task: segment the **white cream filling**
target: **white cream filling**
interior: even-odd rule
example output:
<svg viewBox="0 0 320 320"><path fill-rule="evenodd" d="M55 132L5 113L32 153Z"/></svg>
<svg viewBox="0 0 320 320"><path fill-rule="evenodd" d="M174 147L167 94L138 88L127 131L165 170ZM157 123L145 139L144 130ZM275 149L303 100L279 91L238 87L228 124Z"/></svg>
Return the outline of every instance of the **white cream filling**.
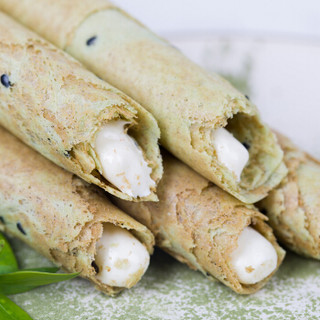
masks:
<svg viewBox="0 0 320 320"><path fill-rule="evenodd" d="M270 242L259 233L250 227L246 227L239 236L237 249L231 254L231 264L239 279L240 283L247 284L255 284L267 277L274 271L277 265L277 255L276 251Z"/></svg>
<svg viewBox="0 0 320 320"><path fill-rule="evenodd" d="M135 238L128 230L107 223L105 224L102 236L96 244L96 249L95 262L99 269L99 271L96 277L103 283L112 286L130 288L140 280L149 265L150 257L147 250L140 241Z"/></svg>
<svg viewBox="0 0 320 320"><path fill-rule="evenodd" d="M218 161L223 164L236 175L238 181L240 181L241 174L243 170L249 159L249 153L245 147L229 132L224 128L219 128L211 131L211 139L217 153Z"/></svg>
<svg viewBox="0 0 320 320"><path fill-rule="evenodd" d="M152 170L144 159L142 151L136 141L125 132L124 127L128 122L121 120L113 121L104 126L96 135L94 148L101 165L102 170L101 174L110 182L123 192L133 197L142 197L147 196L151 193L150 189L155 186L155 182L150 177Z"/></svg>

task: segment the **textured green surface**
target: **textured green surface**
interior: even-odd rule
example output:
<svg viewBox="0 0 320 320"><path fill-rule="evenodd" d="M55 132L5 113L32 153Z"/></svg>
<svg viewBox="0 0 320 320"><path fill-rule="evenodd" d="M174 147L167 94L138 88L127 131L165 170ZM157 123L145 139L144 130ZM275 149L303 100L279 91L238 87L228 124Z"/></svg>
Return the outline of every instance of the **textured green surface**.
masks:
<svg viewBox="0 0 320 320"><path fill-rule="evenodd" d="M239 296L226 287L217 282L210 282L198 272L194 272L164 253L157 250L152 259L150 267L143 279L137 286L124 292L114 299L97 292L89 282L81 279L76 279L36 289L26 293L11 296L12 300L18 304L32 316L35 320L102 319L223 319L318 319L320 314L320 262L302 258L290 253L278 272L271 280L266 287L256 294L249 296ZM19 241L15 240L11 242L17 254L21 267L28 267L44 265L49 265L48 261Z"/></svg>

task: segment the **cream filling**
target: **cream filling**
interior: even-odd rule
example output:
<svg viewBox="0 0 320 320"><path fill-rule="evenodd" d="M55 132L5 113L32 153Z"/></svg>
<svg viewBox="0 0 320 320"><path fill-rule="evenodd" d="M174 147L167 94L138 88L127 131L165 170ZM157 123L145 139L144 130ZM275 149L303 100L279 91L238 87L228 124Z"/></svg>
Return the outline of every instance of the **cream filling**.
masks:
<svg viewBox="0 0 320 320"><path fill-rule="evenodd" d="M211 139L217 153L218 161L222 163L226 167L236 175L238 183L240 180L241 174L249 159L249 153L245 147L229 132L224 128L219 128L211 131Z"/></svg>
<svg viewBox="0 0 320 320"><path fill-rule="evenodd" d="M246 227L239 236L237 249L231 254L231 263L237 275L240 282L244 284L254 284L259 282L271 274L277 266L277 255L276 251L270 242L259 233L250 227Z"/></svg>
<svg viewBox="0 0 320 320"><path fill-rule="evenodd" d="M150 177L152 170L144 159L142 151L136 141L126 133L124 127L128 122L121 120L117 120L109 123L103 127L101 129L96 135L94 148L101 165L102 175L105 178L124 193L133 197L141 197L148 196L151 192L151 188L155 186L155 182Z"/></svg>
<svg viewBox="0 0 320 320"><path fill-rule="evenodd" d="M96 249L95 262L99 269L96 277L104 284L112 286L129 288L136 284L141 278L145 272L149 264L150 257L147 250L142 243L135 238L128 230L106 223L104 227L102 236L96 244Z"/></svg>

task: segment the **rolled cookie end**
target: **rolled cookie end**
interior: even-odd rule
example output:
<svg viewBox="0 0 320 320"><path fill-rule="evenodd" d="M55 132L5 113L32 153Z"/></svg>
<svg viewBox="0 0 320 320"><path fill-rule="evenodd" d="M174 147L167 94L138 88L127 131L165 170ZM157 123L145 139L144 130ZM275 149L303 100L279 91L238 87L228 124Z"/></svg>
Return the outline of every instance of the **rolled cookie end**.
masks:
<svg viewBox="0 0 320 320"><path fill-rule="evenodd" d="M94 148L100 163L103 177L116 186L119 190L132 197L144 197L150 195L151 192L151 188L155 187L155 183L151 177L152 170L144 159L142 150L135 140L126 133L124 127L128 122L121 120L117 120L109 123L101 128L96 135L95 144Z"/></svg>
<svg viewBox="0 0 320 320"><path fill-rule="evenodd" d="M231 255L231 264L238 277L240 283L245 284L254 284L259 282L271 274L277 268L277 255L276 251L270 242L259 233L250 227L246 227L239 236L238 241L238 246Z"/></svg>
<svg viewBox="0 0 320 320"><path fill-rule="evenodd" d="M249 153L245 147L229 132L224 128L219 128L211 131L211 139L216 151L218 160L236 175L238 181L240 181L241 174L249 159Z"/></svg>
<svg viewBox="0 0 320 320"><path fill-rule="evenodd" d="M102 236L96 244L95 264L98 268L97 279L103 283L111 286L129 288L136 284L141 278L145 272L149 264L150 258L149 254L147 250L140 241L135 238L128 230L106 223L104 227Z"/></svg>

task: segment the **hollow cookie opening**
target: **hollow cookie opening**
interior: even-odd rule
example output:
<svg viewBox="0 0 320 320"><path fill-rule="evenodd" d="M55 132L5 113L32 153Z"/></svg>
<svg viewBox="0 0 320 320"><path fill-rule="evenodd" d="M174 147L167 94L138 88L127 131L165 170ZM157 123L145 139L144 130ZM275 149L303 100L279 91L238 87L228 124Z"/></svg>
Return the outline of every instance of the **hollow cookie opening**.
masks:
<svg viewBox="0 0 320 320"><path fill-rule="evenodd" d="M143 149L129 131L130 122L120 119L110 121L100 127L96 132L91 143L81 143L74 147L69 154L79 162L84 171L92 175L104 183L117 189L127 195L134 198L147 197L155 190L156 184L152 177L152 169L146 157Z"/></svg>
<svg viewBox="0 0 320 320"><path fill-rule="evenodd" d="M102 235L96 244L95 260L91 264L95 271L97 279L104 284L114 287L130 288L138 282L145 272L149 264L150 258L149 254L145 246L129 231L118 226L116 226L110 223L104 223Z"/></svg>
<svg viewBox="0 0 320 320"><path fill-rule="evenodd" d="M241 284L248 285L252 285L258 283L272 274L277 267L278 257L277 253L270 241L266 239L263 235L250 226L243 229L237 240L237 246L231 254L231 258L230 263L232 268L236 274Z"/></svg>
<svg viewBox="0 0 320 320"><path fill-rule="evenodd" d="M280 148L276 143L275 137L271 131L262 124L257 116L250 116L242 113L238 113L228 120L227 125L223 128L231 134L238 142L242 144L242 151L239 146L240 152L234 149L233 157L237 157L236 161L243 163L245 156L242 154L248 153L248 158L244 165L242 170L238 171L239 179L238 178L234 171L230 170L223 161L220 161L218 156L218 170L222 172L222 176L237 189L242 189L248 191L256 189L263 185L269 179L271 175L280 165L282 158L282 153ZM219 155L215 147L213 139L213 145L217 155ZM219 128L214 130L219 130Z"/></svg>

